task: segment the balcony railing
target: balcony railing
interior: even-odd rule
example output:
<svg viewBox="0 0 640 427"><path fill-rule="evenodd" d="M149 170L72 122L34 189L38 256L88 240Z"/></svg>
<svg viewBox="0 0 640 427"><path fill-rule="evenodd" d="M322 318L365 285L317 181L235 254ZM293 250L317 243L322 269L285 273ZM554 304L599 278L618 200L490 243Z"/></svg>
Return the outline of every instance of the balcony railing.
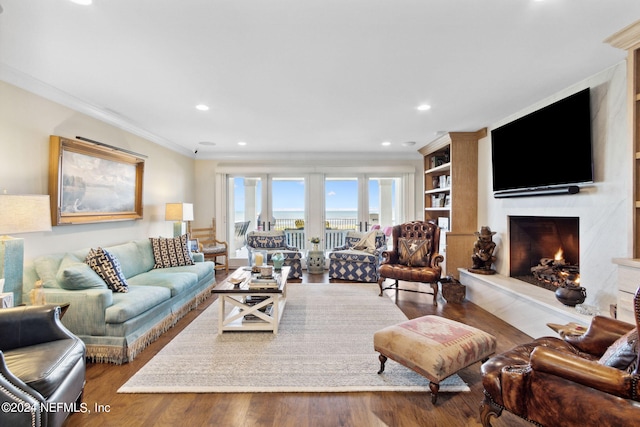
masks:
<svg viewBox="0 0 640 427"><path fill-rule="evenodd" d="M287 240L288 245L296 247L301 250L305 250L311 248L312 244L309 242L304 229L295 229L293 230L284 230ZM325 250L332 250L336 247L343 245L347 230L325 230L323 242L321 242L321 247Z"/></svg>
<svg viewBox="0 0 640 427"><path fill-rule="evenodd" d="M356 218L333 218L325 221L325 228L332 230L357 230L358 222ZM304 220L300 219L276 219L273 229L278 230L289 230L302 229L306 226Z"/></svg>

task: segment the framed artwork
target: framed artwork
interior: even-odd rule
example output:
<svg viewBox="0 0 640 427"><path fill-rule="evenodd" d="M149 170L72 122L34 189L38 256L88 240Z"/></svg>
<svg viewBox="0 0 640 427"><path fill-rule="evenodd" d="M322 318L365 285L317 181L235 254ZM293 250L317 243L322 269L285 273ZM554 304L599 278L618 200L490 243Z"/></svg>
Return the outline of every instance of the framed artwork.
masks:
<svg viewBox="0 0 640 427"><path fill-rule="evenodd" d="M50 136L49 190L51 206L52 225L77 224L141 219L143 215L142 189L143 185L144 161L141 157L104 144L80 141L57 136Z"/></svg>
<svg viewBox="0 0 640 427"><path fill-rule="evenodd" d="M195 253L199 251L199 240L197 239L189 239L187 243L188 248L190 252Z"/></svg>

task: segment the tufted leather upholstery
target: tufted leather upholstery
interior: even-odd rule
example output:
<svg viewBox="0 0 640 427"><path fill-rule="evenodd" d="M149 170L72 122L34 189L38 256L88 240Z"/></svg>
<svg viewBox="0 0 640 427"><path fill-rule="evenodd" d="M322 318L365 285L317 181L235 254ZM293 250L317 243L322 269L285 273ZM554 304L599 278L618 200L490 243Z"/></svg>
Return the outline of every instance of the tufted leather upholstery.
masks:
<svg viewBox="0 0 640 427"><path fill-rule="evenodd" d="M379 270L380 278L378 282L380 289L380 296L384 290L383 283L386 279L391 279L396 280L393 286L398 292L398 280L413 282L429 283L433 290L434 300L434 305L437 305L437 300L438 286L437 282L440 278L442 270L439 264L444 260L444 257L438 253L440 234L440 228L435 224L431 222L419 221L414 221L394 226L392 232L393 250L382 252L383 260ZM426 263L426 267L414 267L405 265L400 263L399 244L399 238L418 240L426 240L428 249Z"/></svg>
<svg viewBox="0 0 640 427"><path fill-rule="evenodd" d="M488 360L481 367L485 397L480 409L480 416L483 426L490 427L490 416L500 416L503 408L536 424L546 426L581 426L585 425L612 426L635 425L640 418L640 374L638 364L638 340L627 340L626 334L635 330L640 324L640 287L634 298L636 326L618 320L599 316L594 317L586 333L581 336L566 336L564 340L554 337L543 337L526 344L517 346ZM622 352L607 352L612 345L617 349L620 342L628 342L632 353L635 345L635 357L627 358L627 362L636 360L628 369L617 368Z"/></svg>

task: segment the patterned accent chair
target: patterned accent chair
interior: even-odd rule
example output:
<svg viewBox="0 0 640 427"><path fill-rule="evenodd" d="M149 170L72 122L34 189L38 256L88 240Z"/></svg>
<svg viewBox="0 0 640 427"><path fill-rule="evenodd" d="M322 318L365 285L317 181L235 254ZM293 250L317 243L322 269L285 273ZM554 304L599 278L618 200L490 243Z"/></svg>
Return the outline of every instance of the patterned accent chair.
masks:
<svg viewBox="0 0 640 427"><path fill-rule="evenodd" d="M392 250L383 252L383 259L380 269L380 277L378 281L381 297L385 289L396 289L396 299L399 290L433 294L433 305L437 305L438 281L441 276L442 269L439 265L445 258L437 252L439 247L440 229L434 222L413 221L394 226L392 232L393 246ZM400 289L398 283L400 281L428 283L434 292L423 292L405 289ZM396 283L383 289L383 284L386 279L393 279Z"/></svg>
<svg viewBox="0 0 640 427"><path fill-rule="evenodd" d="M332 279L339 279L353 281L374 283L378 281L379 275L379 267L381 259L381 253L386 247L386 236L381 231L369 232L360 232L350 231L346 233L344 245L336 248L329 254L329 277ZM357 245L368 236L372 236L371 242L367 247L363 246L359 247Z"/></svg>
<svg viewBox="0 0 640 427"><path fill-rule="evenodd" d="M637 425L640 418L640 366L638 353L638 329L640 325L640 287L634 296L634 304L636 325L607 317L595 316L584 335L565 335L564 339L553 337L542 337L497 355L490 359L481 366L482 379L485 397L480 408L480 418L483 426L490 427L490 416L500 416L504 409L537 425L560 426L596 425L600 427Z"/></svg>
<svg viewBox="0 0 640 427"><path fill-rule="evenodd" d="M288 277L290 279L297 279L302 277L302 253L295 247L287 245L285 232L281 230L274 230L270 231L250 231L246 236L246 247L248 251L249 263L251 266L255 251L262 251L267 253L267 264L273 265L271 258L274 253L281 252L284 256L284 266L291 267Z"/></svg>

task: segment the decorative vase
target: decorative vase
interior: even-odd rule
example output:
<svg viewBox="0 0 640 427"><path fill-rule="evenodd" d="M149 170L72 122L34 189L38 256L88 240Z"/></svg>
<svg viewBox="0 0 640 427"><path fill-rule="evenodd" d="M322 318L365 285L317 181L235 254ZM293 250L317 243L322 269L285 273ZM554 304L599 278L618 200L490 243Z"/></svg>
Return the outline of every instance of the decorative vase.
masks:
<svg viewBox="0 0 640 427"><path fill-rule="evenodd" d="M556 298L563 304L569 306L575 306L584 302L586 298L586 290L584 287L572 286L559 286L555 292Z"/></svg>
<svg viewBox="0 0 640 427"><path fill-rule="evenodd" d="M271 258L273 265L274 269L278 271L281 270L282 267L284 263L284 255L280 252L276 252L278 253L273 254Z"/></svg>

